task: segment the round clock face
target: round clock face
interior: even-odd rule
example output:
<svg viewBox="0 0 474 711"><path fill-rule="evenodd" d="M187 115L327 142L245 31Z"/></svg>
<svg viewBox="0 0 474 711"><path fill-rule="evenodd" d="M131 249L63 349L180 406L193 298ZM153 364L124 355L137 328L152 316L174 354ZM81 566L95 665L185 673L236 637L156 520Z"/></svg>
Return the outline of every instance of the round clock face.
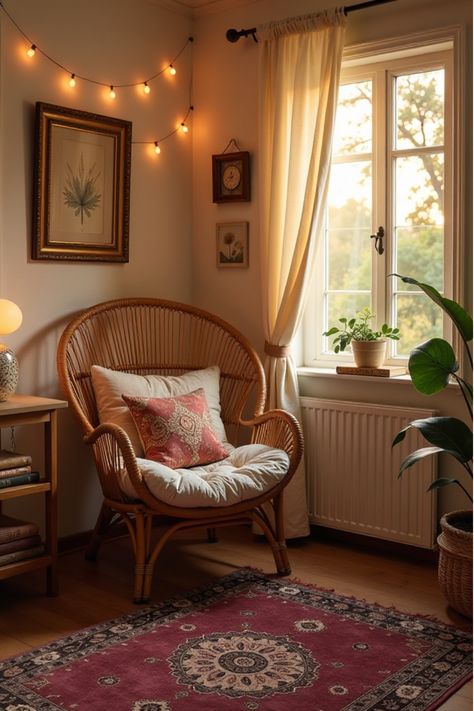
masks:
<svg viewBox="0 0 474 711"><path fill-rule="evenodd" d="M227 190L234 190L240 185L241 179L241 172L238 166L234 164L229 164L224 168L222 175L222 182L224 186Z"/></svg>

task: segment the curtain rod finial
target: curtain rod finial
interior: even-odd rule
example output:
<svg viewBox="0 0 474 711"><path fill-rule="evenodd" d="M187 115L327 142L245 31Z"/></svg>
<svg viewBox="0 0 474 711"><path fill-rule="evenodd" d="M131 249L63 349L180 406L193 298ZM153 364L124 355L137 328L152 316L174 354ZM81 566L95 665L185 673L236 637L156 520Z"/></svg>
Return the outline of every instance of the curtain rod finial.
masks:
<svg viewBox="0 0 474 711"><path fill-rule="evenodd" d="M236 29L232 28L228 30L227 29L226 36L227 40L230 42L234 43L238 41L241 35L240 34Z"/></svg>

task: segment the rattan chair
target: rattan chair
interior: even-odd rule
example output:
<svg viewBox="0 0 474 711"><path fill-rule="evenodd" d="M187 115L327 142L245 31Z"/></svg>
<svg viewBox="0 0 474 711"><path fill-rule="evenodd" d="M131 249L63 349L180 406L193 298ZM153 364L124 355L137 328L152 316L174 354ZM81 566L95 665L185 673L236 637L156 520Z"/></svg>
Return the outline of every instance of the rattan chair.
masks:
<svg viewBox="0 0 474 711"><path fill-rule="evenodd" d="M295 472L303 451L302 434L296 419L283 410L263 411L266 393L264 372L257 354L249 343L236 329L212 314L184 304L149 298L132 298L105 302L87 309L67 326L60 340L57 358L59 378L66 397L83 430L85 443L91 445L104 496L104 500L86 556L95 559L102 537L111 523L122 519L128 528L135 556L134 601L143 603L149 599L154 564L165 543L178 530L206 527L211 540L215 527L253 522L261 528L271 547L279 574L290 574L290 568L284 536L283 509L283 491ZM237 446L244 428L250 428L248 440L284 450L289 458L288 471L278 484L262 495L227 506L191 508L172 506L157 499L146 485L128 435L118 425L99 421L91 375L93 365L138 375L177 375L215 365L220 367L220 385L221 415L229 442ZM119 473L124 466L140 500L130 499L119 486ZM152 543L152 528L155 519L167 523L164 532ZM245 412L250 412L247 420L243 419Z"/></svg>

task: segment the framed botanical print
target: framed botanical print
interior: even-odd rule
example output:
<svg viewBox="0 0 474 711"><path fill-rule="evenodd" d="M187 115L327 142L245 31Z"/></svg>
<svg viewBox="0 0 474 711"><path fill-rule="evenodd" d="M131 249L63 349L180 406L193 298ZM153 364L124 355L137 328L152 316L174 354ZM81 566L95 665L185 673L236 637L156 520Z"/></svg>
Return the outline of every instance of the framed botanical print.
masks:
<svg viewBox="0 0 474 711"><path fill-rule="evenodd" d="M227 202L250 201L250 161L248 152L235 152L212 155L213 195L213 202L218 203Z"/></svg>
<svg viewBox="0 0 474 711"><path fill-rule="evenodd" d="M218 223L216 227L216 248L217 266L221 268L243 268L248 267L249 263L248 226L248 222L233 222L231 223Z"/></svg>
<svg viewBox="0 0 474 711"><path fill-rule="evenodd" d="M128 262L128 255L131 141L131 122L58 106L37 102L36 107L32 259Z"/></svg>

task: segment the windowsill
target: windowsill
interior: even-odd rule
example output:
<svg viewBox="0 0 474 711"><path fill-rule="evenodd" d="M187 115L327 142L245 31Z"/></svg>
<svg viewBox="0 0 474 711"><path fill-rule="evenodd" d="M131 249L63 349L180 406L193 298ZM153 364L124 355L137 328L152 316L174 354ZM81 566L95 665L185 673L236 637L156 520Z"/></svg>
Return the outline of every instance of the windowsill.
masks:
<svg viewBox="0 0 474 711"><path fill-rule="evenodd" d="M334 379L334 378L345 381L349 381L387 383L409 385L413 388L410 375L406 374L391 377L365 376L346 374L337 374L335 368L309 367L301 366L297 368L298 376ZM458 388L457 383L452 382L446 387L451 388Z"/></svg>

